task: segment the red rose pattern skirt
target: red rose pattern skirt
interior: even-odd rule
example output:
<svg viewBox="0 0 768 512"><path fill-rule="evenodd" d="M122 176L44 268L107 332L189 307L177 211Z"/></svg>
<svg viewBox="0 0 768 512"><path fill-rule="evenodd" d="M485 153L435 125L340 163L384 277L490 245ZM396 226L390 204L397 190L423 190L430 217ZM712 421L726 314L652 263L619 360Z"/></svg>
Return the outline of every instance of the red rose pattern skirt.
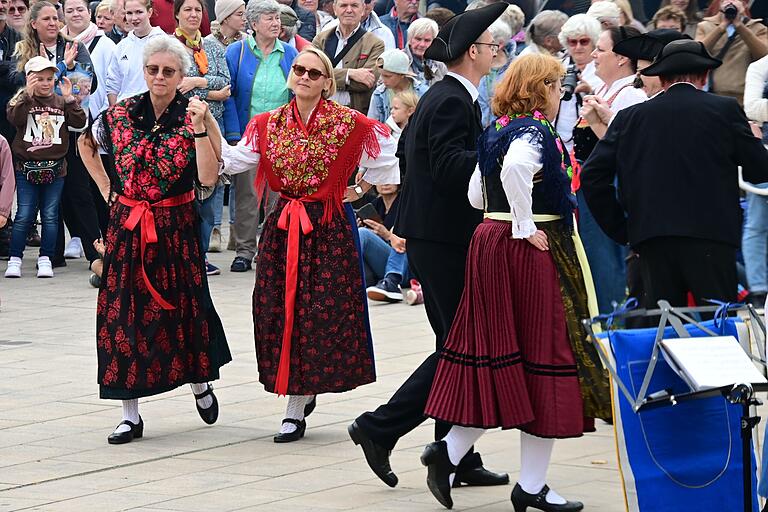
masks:
<svg viewBox="0 0 768 512"><path fill-rule="evenodd" d="M359 252L359 241L351 206L345 205L344 215L334 214L331 222L325 225L319 223L323 213L322 202L306 202L305 207L314 229L307 235L300 234L298 279L291 347L288 395L304 395L346 391L375 381L373 352ZM274 392L282 345L285 311L285 287L287 232L277 227L277 221L287 201L282 197L266 220L258 251L253 306L255 341L260 381L268 392Z"/></svg>
<svg viewBox="0 0 768 512"><path fill-rule="evenodd" d="M122 226L132 209L116 201L111 208L101 286L98 294L97 323L98 378L101 399L130 399L158 394L188 383L204 383L219 378L219 368L231 360L222 325L211 299L200 245L198 216L194 202L171 208L153 208L158 242L147 244L143 266L150 282L163 298L177 309L165 310L152 298L143 279L140 247L141 225L131 232Z"/></svg>
<svg viewBox="0 0 768 512"><path fill-rule="evenodd" d="M443 350L439 354L438 367L425 411L426 415L452 424L484 428L517 428L539 437L562 438L581 436L585 428L582 399L575 356L571 348L558 272L551 251L541 251L525 240L511 239L510 223L487 220L475 230L469 249L465 275L465 287L457 313Z"/></svg>

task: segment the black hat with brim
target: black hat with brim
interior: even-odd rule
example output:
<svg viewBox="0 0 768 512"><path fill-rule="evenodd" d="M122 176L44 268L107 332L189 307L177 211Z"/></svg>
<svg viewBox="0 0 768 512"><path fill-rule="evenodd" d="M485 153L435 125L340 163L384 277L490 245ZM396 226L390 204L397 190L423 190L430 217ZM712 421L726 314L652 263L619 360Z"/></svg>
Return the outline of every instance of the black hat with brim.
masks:
<svg viewBox="0 0 768 512"><path fill-rule="evenodd" d="M722 61L711 56L701 42L697 41L684 39L671 42L665 46L657 59L649 66L640 72L643 76L677 75L689 73L698 73L714 69L721 65Z"/></svg>
<svg viewBox="0 0 768 512"><path fill-rule="evenodd" d="M621 41L614 46L612 51L617 54L636 60L654 61L660 54L665 46L671 42L684 39L690 39L690 36L683 34L676 30L670 29L657 29L641 35L625 39Z"/></svg>
<svg viewBox="0 0 768 512"><path fill-rule="evenodd" d="M499 2L480 8L466 11L451 18L444 24L430 46L425 52L424 58L444 62L448 62L459 59L493 22L501 16L508 6L507 2Z"/></svg>

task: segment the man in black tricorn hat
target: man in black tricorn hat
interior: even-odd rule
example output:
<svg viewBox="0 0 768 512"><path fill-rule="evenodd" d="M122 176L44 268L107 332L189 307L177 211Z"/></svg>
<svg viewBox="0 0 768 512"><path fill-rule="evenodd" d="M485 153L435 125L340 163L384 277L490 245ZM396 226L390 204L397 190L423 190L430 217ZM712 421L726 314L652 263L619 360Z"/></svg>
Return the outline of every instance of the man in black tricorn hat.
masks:
<svg viewBox="0 0 768 512"><path fill-rule="evenodd" d="M646 294L645 307L655 307L658 300L666 299L674 306L686 306L689 291L699 306L707 299L735 302L737 292L736 251L740 243L741 221L737 167L742 166L745 180L757 183L768 181L768 154L735 99L702 92L710 71L722 63L709 55L702 43L690 40L677 40L666 45L654 63L643 71L643 76L658 76L665 92L646 102L619 112L585 164L581 174L582 188L588 205L598 223L606 233L619 243L628 244L640 254L640 269ZM614 184L618 176L618 197Z"/></svg>
<svg viewBox="0 0 768 512"><path fill-rule="evenodd" d="M409 266L422 285L427 316L436 336L436 350L442 348L457 309L464 286L465 261L471 236L482 219L482 212L473 208L467 198L469 181L477 163L476 141L482 131L480 108L477 102L479 81L489 72L492 61L499 48L487 29L504 11L507 5L502 2L459 14L447 21L425 53L424 58L445 62L448 68L446 77L431 87L421 98L404 134L407 169L400 197L399 213L394 230L398 235L407 239ZM389 463L389 454L399 439L425 421L424 410L437 366L437 355L433 352L385 404L358 417L348 430L353 441L363 449L369 466L382 481L393 487L398 483ZM470 450L458 466L453 485L500 485L509 483L509 475L493 473L483 468L479 454ZM444 438L451 426L439 423L435 427L436 439Z"/></svg>
<svg viewBox="0 0 768 512"><path fill-rule="evenodd" d="M676 30L670 29L657 29L638 36L628 38L621 41L613 47L613 52L627 57L637 62L637 77L636 85L644 90L650 99L663 91L658 77L643 76L641 72L652 64L655 59L660 55L664 47L670 42L683 39L690 39L690 37Z"/></svg>

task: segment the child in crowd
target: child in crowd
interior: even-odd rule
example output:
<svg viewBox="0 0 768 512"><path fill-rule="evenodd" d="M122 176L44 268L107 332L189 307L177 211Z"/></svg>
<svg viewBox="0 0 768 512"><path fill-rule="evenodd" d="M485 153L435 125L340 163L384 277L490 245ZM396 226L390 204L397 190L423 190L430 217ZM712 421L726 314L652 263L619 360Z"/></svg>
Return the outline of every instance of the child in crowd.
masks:
<svg viewBox="0 0 768 512"><path fill-rule="evenodd" d="M385 51L378 60L377 64L381 78L381 83L375 89L372 96L367 116L384 123L390 115L392 97L401 92L410 91L421 97L426 91L428 87L426 83L418 81L410 68L410 59L404 51L397 49L391 49Z"/></svg>
<svg viewBox="0 0 768 512"><path fill-rule="evenodd" d="M419 98L417 94L409 89L395 94L391 101L390 114L385 123L390 129L394 139L398 140L410 117L414 112Z"/></svg>
<svg viewBox="0 0 768 512"><path fill-rule="evenodd" d="M37 56L29 60L24 67L27 83L9 102L7 113L8 120L17 130L12 146L12 152L16 160L15 171L18 207L13 225L10 246L10 258L5 274L6 278L21 278L21 265L27 234L39 211L42 219L42 233L37 275L41 278L54 277L51 259L54 253L58 229L59 209L66 171L65 157L69 147L70 131L82 131L87 125L87 116L72 94L72 83L64 75L58 85L61 92L60 96L54 93L56 64L43 57Z"/></svg>

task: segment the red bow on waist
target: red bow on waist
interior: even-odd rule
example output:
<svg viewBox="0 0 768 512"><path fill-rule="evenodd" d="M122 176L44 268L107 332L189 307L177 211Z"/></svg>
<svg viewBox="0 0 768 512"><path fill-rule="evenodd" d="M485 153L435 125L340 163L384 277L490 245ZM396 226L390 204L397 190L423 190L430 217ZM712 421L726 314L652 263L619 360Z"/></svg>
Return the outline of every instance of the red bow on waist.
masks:
<svg viewBox="0 0 768 512"><path fill-rule="evenodd" d="M289 201L284 207L280 215L277 225L279 229L288 230L285 285L285 319L280 358L276 380L275 391L278 395L287 395L290 369L291 340L293 331L295 302L297 287L299 251L299 227L304 235L308 235L314 229L307 213L302 199L291 198L282 196Z"/></svg>
<svg viewBox="0 0 768 512"><path fill-rule="evenodd" d="M141 258L140 266L144 282L151 295L160 305L164 310L174 310L176 307L167 302L152 285L144 269L144 256L147 243L154 243L158 241L153 211L154 208L166 208L178 206L192 202L195 198L194 190L184 194L164 199L154 203L150 203L145 200L135 200L122 196L118 196L118 201L132 209L124 224L125 228L133 232L141 222L140 247Z"/></svg>

